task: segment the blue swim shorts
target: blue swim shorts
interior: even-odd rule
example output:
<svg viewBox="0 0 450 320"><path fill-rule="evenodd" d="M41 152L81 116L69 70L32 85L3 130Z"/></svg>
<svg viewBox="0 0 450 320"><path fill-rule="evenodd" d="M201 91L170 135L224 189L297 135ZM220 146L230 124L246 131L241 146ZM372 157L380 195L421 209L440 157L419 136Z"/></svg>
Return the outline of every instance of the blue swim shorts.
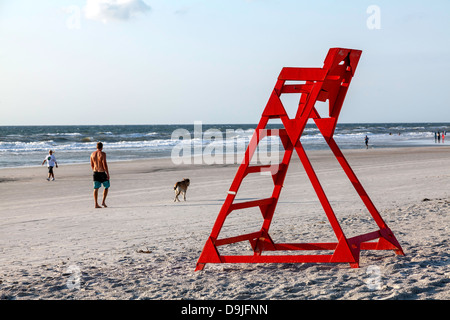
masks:
<svg viewBox="0 0 450 320"><path fill-rule="evenodd" d="M108 188L110 187L110 183L108 179L107 181L107 176L105 172L94 172L93 177L94 189L99 189L103 183L104 188Z"/></svg>
<svg viewBox="0 0 450 320"><path fill-rule="evenodd" d="M102 183L104 188L108 188L110 187L110 183L109 180L107 180L103 182L95 181L94 182L94 189L98 189L101 187Z"/></svg>

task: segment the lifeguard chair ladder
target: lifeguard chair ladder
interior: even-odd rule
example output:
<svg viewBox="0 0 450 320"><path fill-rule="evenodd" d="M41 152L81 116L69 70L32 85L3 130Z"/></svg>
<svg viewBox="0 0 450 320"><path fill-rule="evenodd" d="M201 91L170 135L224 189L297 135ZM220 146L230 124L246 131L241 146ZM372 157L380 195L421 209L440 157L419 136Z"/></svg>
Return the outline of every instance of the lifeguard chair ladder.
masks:
<svg viewBox="0 0 450 320"><path fill-rule="evenodd" d="M339 115L349 86L360 58L362 51L342 48L330 48L322 68L283 68L244 155L243 161L240 165L216 220L211 233L205 244L197 263L196 270L202 270L207 263L349 263L351 267L358 268L360 250L394 250L397 255L404 255L403 250L394 235L382 218L339 148L333 137ZM268 233L294 149L296 151L329 221L337 239L336 243L275 243ZM378 226L379 230L349 238L345 236L300 140L308 119L313 119L334 155ZM285 150L283 158L276 172L271 172L274 185L272 196L265 199L236 203L234 201L242 181L249 174L270 170L270 165L249 165L251 160L260 141L265 137L276 134L278 134ZM231 237L219 239L219 235L226 218L234 211L251 207L259 207L263 218L263 224L259 231ZM221 255L217 247L248 240L253 250L253 255ZM296 118L290 119L280 99L281 94L301 93ZM269 255L262 253L279 250L324 250L333 251L332 254ZM321 117L315 107L316 100L324 102L329 100L329 117ZM285 129L275 130L265 129L269 119L280 119ZM303 82L299 84L288 83L289 81Z"/></svg>

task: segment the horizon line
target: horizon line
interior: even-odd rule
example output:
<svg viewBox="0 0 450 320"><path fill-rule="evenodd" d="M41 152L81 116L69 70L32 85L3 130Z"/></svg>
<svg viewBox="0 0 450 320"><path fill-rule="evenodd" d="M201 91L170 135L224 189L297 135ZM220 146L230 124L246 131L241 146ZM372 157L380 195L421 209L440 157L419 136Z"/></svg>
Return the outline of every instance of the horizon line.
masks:
<svg viewBox="0 0 450 320"><path fill-rule="evenodd" d="M38 126L149 126L153 125L157 126L170 125L192 125L196 123L192 122L194 123L132 123L122 124L118 123L108 124L0 124L0 127L15 127ZM421 122L413 121L407 121L403 122L340 122L336 125L343 124L413 124L417 123L424 124L450 124L450 122L443 122L425 121ZM207 123L201 123L207 125L257 125L259 122L249 122L229 123L209 122ZM271 124L276 124L275 122Z"/></svg>

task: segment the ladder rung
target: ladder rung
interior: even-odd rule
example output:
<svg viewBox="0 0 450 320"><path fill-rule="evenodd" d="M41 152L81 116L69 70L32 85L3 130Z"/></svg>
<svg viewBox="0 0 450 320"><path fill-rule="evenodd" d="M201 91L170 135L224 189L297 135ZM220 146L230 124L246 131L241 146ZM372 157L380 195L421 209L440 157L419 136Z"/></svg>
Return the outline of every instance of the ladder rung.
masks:
<svg viewBox="0 0 450 320"><path fill-rule="evenodd" d="M234 243L253 239L258 238L261 236L261 232L259 231L257 232L255 232L238 236L230 237L229 238L217 239L215 243L216 246L220 246L222 245Z"/></svg>
<svg viewBox="0 0 450 320"><path fill-rule="evenodd" d="M239 203L232 204L230 207L230 212L234 210L242 209L259 206L272 204L274 199L275 198L265 198L267 199L262 199L251 201L250 201Z"/></svg>
<svg viewBox="0 0 450 320"><path fill-rule="evenodd" d="M283 85L281 92L282 94L289 93L308 93L311 91L312 87L313 86L309 84L307 85Z"/></svg>
<svg viewBox="0 0 450 320"><path fill-rule="evenodd" d="M249 173L261 172L263 168L269 168L273 165L270 164L268 165L253 166L249 166L246 171L247 175Z"/></svg>
<svg viewBox="0 0 450 320"><path fill-rule="evenodd" d="M281 70L278 80L295 81L323 81L327 74L327 70L320 68L302 68L285 67Z"/></svg>

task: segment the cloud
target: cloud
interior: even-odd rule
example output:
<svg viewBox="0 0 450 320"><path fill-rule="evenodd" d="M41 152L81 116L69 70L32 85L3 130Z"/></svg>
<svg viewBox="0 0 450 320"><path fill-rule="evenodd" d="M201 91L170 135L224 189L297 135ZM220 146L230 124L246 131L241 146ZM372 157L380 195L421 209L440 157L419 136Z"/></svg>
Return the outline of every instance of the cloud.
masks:
<svg viewBox="0 0 450 320"><path fill-rule="evenodd" d="M183 7L179 9L174 12L177 15L184 15L188 13L189 9L189 7Z"/></svg>
<svg viewBox="0 0 450 320"><path fill-rule="evenodd" d="M151 11L151 7L141 0L88 0L84 9L85 17L88 19L101 21L105 23L112 21L126 21L136 17L141 14Z"/></svg>

